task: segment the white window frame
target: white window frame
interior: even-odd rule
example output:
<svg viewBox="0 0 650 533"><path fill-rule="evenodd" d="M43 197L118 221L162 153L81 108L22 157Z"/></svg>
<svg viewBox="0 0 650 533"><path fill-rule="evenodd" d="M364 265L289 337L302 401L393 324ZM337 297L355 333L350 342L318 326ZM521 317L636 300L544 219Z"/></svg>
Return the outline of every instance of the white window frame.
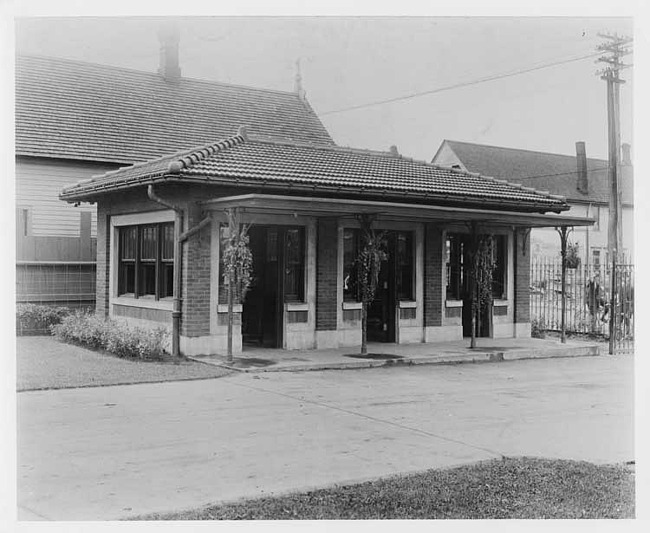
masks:
<svg viewBox="0 0 650 533"><path fill-rule="evenodd" d="M159 300L144 298L136 298L123 295L117 296L118 285L119 239L119 228L129 226L170 222L175 222L175 214L173 210L163 210L151 212L120 215L115 215L110 218L110 234L109 291L110 313L112 316L112 305L118 305L154 309L171 310L173 303L171 299Z"/></svg>

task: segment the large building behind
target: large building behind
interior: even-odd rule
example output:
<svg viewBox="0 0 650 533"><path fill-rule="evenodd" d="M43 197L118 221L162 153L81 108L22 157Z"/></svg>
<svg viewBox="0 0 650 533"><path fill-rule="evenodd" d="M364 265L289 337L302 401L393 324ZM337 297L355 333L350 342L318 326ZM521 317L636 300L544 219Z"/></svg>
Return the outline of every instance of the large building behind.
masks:
<svg viewBox="0 0 650 533"><path fill-rule="evenodd" d="M229 135L243 124L253 133L290 140L332 145L333 141L298 87L294 93L238 86L203 80L183 78L173 55L163 45L159 73L151 73L68 60L42 57L18 57L16 63L16 215L17 301L91 306L95 300L96 206L67 204L58 199L64 185L172 152L190 148Z"/></svg>

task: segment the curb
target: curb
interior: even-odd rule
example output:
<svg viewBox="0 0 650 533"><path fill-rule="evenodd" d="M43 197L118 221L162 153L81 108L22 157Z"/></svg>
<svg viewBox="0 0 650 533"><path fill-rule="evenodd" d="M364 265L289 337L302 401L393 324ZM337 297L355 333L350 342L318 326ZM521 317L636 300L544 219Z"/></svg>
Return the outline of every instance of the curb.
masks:
<svg viewBox="0 0 650 533"><path fill-rule="evenodd" d="M599 345L589 345L550 349L530 349L503 351L481 352L449 355L445 354L416 357L404 357L374 361L360 361L321 363L309 363L300 365L241 368L216 361L211 361L203 358L187 357L191 360L242 373L297 372L331 370L347 370L399 366L428 365L449 365L475 363L490 363L519 360L582 357L597 356L601 355Z"/></svg>

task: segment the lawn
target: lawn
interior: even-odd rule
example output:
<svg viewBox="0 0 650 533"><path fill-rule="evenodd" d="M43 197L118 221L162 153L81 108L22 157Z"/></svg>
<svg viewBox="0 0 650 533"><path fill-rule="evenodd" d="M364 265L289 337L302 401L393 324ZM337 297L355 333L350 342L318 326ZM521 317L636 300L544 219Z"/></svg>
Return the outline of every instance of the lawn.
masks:
<svg viewBox="0 0 650 533"><path fill-rule="evenodd" d="M397 476L359 484L341 486L278 497L268 497L171 514L158 514L139 517L148 520L178 520L373 519L598 519L634 518L634 471L625 465L605 466L576 461L529 458L508 458L443 470L432 470L417 474Z"/></svg>
<svg viewBox="0 0 650 533"><path fill-rule="evenodd" d="M63 343L50 336L38 336L34 337L16 337L17 357L16 378L18 391L126 384L197 379L215 378L228 374L229 370L193 361L182 361L179 365L172 362L153 362L122 359L109 354Z"/></svg>

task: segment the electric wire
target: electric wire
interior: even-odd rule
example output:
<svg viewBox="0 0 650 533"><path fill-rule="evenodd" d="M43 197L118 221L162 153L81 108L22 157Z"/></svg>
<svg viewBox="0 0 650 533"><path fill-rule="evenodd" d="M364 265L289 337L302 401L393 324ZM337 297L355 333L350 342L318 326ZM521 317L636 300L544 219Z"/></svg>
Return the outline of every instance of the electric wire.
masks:
<svg viewBox="0 0 650 533"><path fill-rule="evenodd" d="M601 51L585 55L566 59L532 67L525 68L510 72L488 76L469 81L454 84L433 89L377 101L321 112L320 116L331 115L356 110L402 101L470 86L502 79L552 67L580 61L601 55Z"/></svg>

